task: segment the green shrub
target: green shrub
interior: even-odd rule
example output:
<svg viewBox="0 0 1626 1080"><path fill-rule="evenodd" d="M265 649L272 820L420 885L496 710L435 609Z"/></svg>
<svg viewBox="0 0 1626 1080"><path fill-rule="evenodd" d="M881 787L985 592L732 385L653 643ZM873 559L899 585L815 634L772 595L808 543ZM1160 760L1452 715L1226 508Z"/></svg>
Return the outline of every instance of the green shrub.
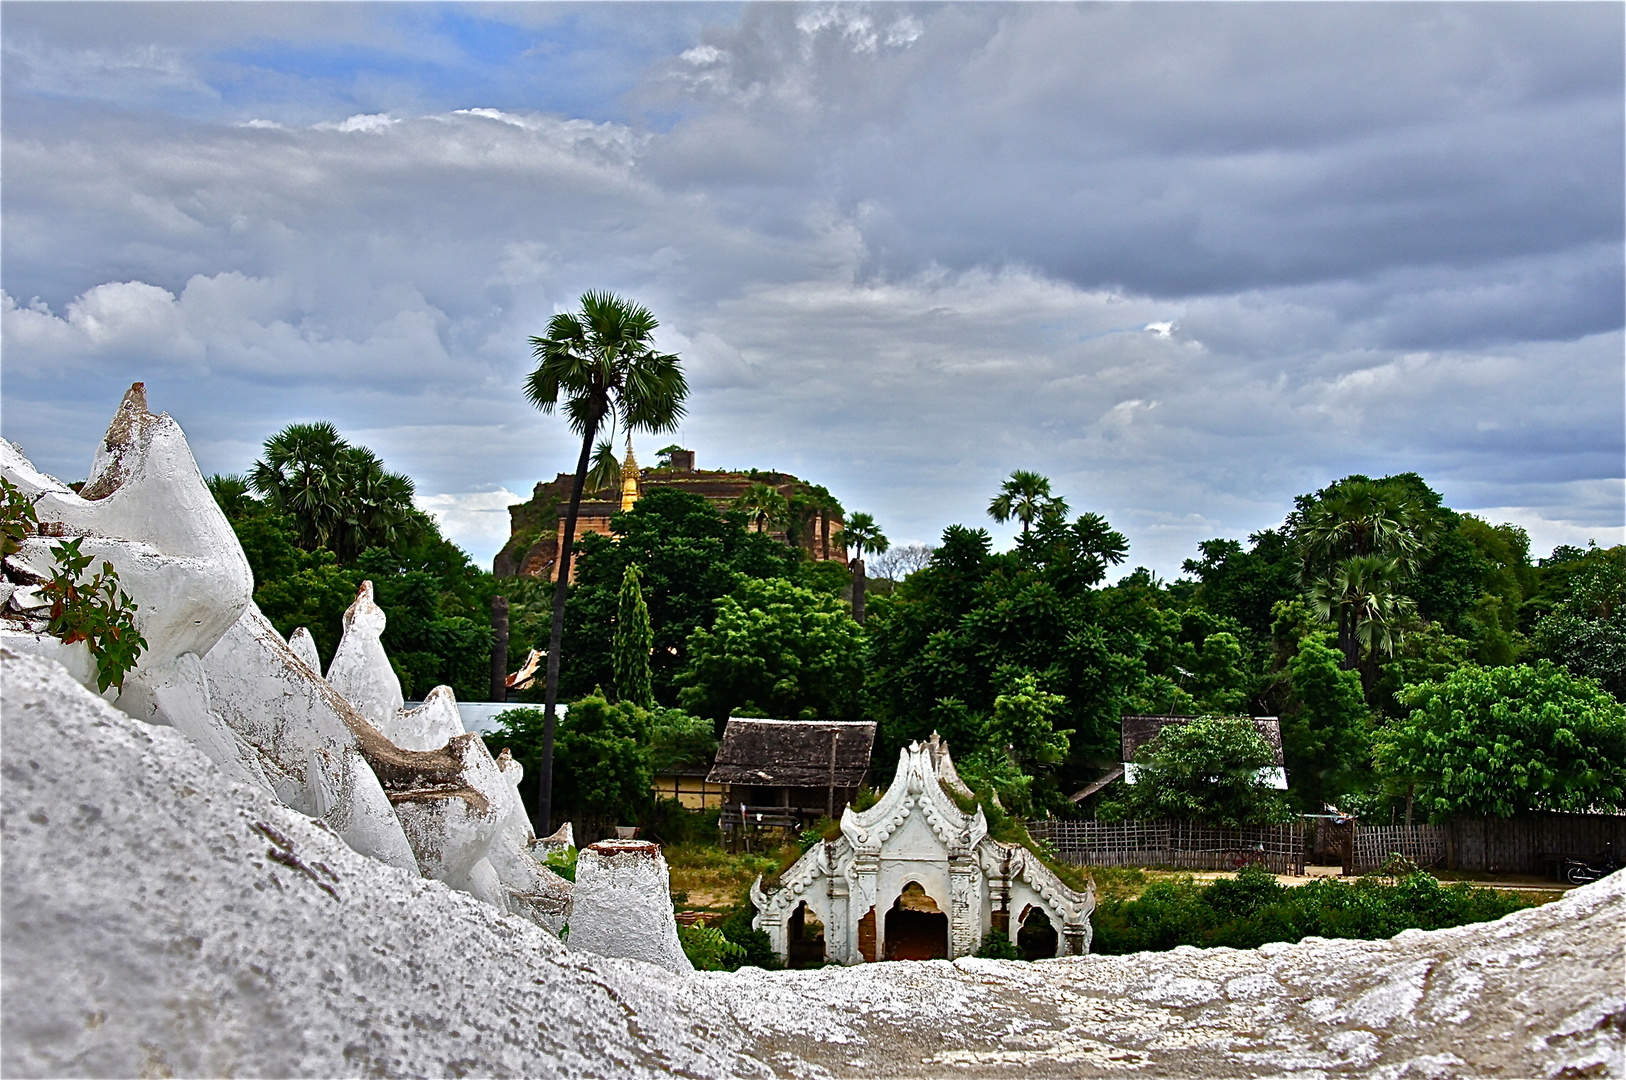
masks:
<svg viewBox="0 0 1626 1080"><path fill-rule="evenodd" d="M68 645L84 640L97 667L97 690L104 692L113 685L122 690L125 678L148 645L136 629L135 614L138 606L121 588L118 574L110 561L102 561L102 569L85 581L80 578L95 558L79 551L83 536L50 547L57 566L40 591L51 600L48 631Z"/></svg>
<svg viewBox="0 0 1626 1080"><path fill-rule="evenodd" d="M545 867L566 880L574 882L579 852L575 847L568 847L549 852L543 863Z"/></svg>
<svg viewBox="0 0 1626 1080"><path fill-rule="evenodd" d="M719 929L701 924L690 926L678 926L678 935L685 954L697 970L735 970L747 961L748 955L746 948L728 939Z"/></svg>
<svg viewBox="0 0 1626 1080"><path fill-rule="evenodd" d="M1531 905L1531 900L1460 882L1446 887L1428 873L1414 872L1395 880L1366 876L1352 883L1322 878L1297 887L1283 887L1262 867L1246 867L1233 879L1220 879L1204 887L1188 875L1154 881L1136 899L1110 898L1100 901L1093 917L1095 952L1111 955L1181 946L1253 948L1270 941L1297 941L1306 937L1384 939L1408 928L1435 929L1494 919Z"/></svg>
<svg viewBox="0 0 1626 1080"><path fill-rule="evenodd" d="M979 958L1010 960L1021 959L1021 953L1006 933L991 929L983 938L979 947L973 955Z"/></svg>
<svg viewBox="0 0 1626 1080"><path fill-rule="evenodd" d="M752 966L768 970L777 969L783 966L773 951L771 941L767 933L750 927L755 909L747 902L737 907L720 921L716 928L730 941L744 950L745 957L733 967Z"/></svg>

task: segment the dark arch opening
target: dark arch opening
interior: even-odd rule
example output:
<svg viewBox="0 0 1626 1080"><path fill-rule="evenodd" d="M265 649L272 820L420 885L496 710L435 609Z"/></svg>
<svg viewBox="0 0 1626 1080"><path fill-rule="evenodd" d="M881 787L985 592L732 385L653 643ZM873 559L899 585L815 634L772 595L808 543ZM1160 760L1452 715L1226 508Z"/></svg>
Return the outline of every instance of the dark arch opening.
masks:
<svg viewBox="0 0 1626 1080"><path fill-rule="evenodd" d="M918 882L909 882L886 915L885 930L886 958L890 960L914 960L947 959L949 947L949 929L947 917Z"/></svg>
<svg viewBox="0 0 1626 1080"><path fill-rule="evenodd" d="M809 967L822 965L826 958L824 925L803 900L787 920L788 940L787 967Z"/></svg>
<svg viewBox="0 0 1626 1080"><path fill-rule="evenodd" d="M1036 905L1028 905L1022 915L1016 945L1023 960L1032 960L1056 957L1059 940L1058 934L1047 913Z"/></svg>

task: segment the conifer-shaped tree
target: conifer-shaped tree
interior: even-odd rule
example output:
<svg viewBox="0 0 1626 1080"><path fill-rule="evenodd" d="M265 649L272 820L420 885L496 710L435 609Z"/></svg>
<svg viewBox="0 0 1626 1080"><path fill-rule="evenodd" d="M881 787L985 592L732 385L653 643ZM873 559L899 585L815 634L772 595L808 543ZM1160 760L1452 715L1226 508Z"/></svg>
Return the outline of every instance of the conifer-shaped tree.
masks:
<svg viewBox="0 0 1626 1080"><path fill-rule="evenodd" d="M648 708L654 706L650 663L653 635L647 606L640 587L640 573L636 564L628 564L618 596L618 614L613 646L613 667L616 690L619 700Z"/></svg>

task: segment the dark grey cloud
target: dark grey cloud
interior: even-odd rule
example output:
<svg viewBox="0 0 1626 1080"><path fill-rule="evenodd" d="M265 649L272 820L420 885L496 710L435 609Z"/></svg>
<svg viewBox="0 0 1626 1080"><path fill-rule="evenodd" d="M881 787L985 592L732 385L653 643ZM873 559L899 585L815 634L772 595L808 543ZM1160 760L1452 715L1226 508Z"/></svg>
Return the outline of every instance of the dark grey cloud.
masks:
<svg viewBox="0 0 1626 1080"><path fill-rule="evenodd" d="M952 5L722 7L217 5L8 6L4 31L4 430L48 468L76 478L124 385L139 377L187 429L206 469L242 469L269 433L291 420L329 418L409 472L458 538L485 558L504 529L503 501L568 461L569 435L520 400L528 337L588 288L614 288L654 307L696 390L682 436L709 463L783 468L818 479L902 540L931 540L950 521L979 522L991 491L1013 467L1046 470L1078 508L1104 511L1132 537L1132 559L1172 573L1200 540L1278 523L1294 495L1348 472L1420 471L1457 505L1525 523L1542 544L1623 537L1622 7L1618 5Z"/></svg>

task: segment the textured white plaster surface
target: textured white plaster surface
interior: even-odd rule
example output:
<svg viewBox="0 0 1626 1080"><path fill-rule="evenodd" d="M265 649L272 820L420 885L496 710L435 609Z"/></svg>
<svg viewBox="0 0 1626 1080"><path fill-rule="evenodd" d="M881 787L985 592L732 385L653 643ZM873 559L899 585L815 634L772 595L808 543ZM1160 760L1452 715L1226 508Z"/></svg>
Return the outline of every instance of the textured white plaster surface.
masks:
<svg viewBox="0 0 1626 1080"><path fill-rule="evenodd" d="M582 849L578 855L569 940L572 948L609 956L640 960L675 972L688 973L694 971L679 942L671 898L669 870L658 845L639 840L605 840Z"/></svg>
<svg viewBox="0 0 1626 1080"><path fill-rule="evenodd" d="M516 1076L547 1077L766 1076L735 1024L712 1006L683 1006L643 965L567 952L547 931L433 882L358 855L328 831L250 785L233 783L179 733L133 720L88 694L55 665L10 656L0 660L6 731L0 751L0 830L6 855L0 877L0 1073L9 1076Z"/></svg>
<svg viewBox="0 0 1626 1080"><path fill-rule="evenodd" d="M724 1004L765 1046L834 1076L1159 1077L1286 1077L1309 1078L1618 1077L1626 1075L1626 874L1615 874L1547 905L1487 923L1429 932L1409 931L1387 941L1309 939L1250 950L1181 948L1161 953L1060 958L1031 964L974 959L873 964L799 972L698 972L685 988L691 1001Z"/></svg>
<svg viewBox="0 0 1626 1080"><path fill-rule="evenodd" d="M363 581L355 600L343 615L343 635L325 675L328 682L374 725L393 724L402 709L404 700L399 680L381 643L381 636L386 624L386 615L375 602L372 581ZM412 749L428 749L428 747L408 747Z"/></svg>
<svg viewBox="0 0 1626 1080"><path fill-rule="evenodd" d="M342 695L301 661L252 602L203 662L213 708L240 739L257 751L274 793L287 805L310 816L324 818L356 850L402 868L417 868L418 862L377 777L363 757L361 739L368 736L383 741Z"/></svg>
<svg viewBox="0 0 1626 1080"><path fill-rule="evenodd" d="M299 659L306 664L314 674L321 675L322 671L319 652L311 632L305 627L298 627L289 635L288 642L290 648Z"/></svg>
<svg viewBox="0 0 1626 1080"><path fill-rule="evenodd" d="M560 932L570 916L574 890L573 884L546 868L539 860L545 857L519 793L518 786L523 777L523 767L505 748L496 760L496 765L507 785L501 800L502 825L488 858L506 894L505 902L508 909L524 914L556 933Z"/></svg>
<svg viewBox="0 0 1626 1080"><path fill-rule="evenodd" d="M178 732L134 721L83 690L58 667L29 658L0 658L6 736L0 744L0 883L0 1073L10 1076L257 1075L396 1075L914 1077L1194 1077L1402 1078L1621 1076L1626 1010L1626 876L1613 875L1550 904L1490 923L1373 942L1309 940L1251 950L1196 950L1022 963L968 959L804 971L673 974L565 948L543 929L422 878L366 859L254 786L233 782Z"/></svg>

